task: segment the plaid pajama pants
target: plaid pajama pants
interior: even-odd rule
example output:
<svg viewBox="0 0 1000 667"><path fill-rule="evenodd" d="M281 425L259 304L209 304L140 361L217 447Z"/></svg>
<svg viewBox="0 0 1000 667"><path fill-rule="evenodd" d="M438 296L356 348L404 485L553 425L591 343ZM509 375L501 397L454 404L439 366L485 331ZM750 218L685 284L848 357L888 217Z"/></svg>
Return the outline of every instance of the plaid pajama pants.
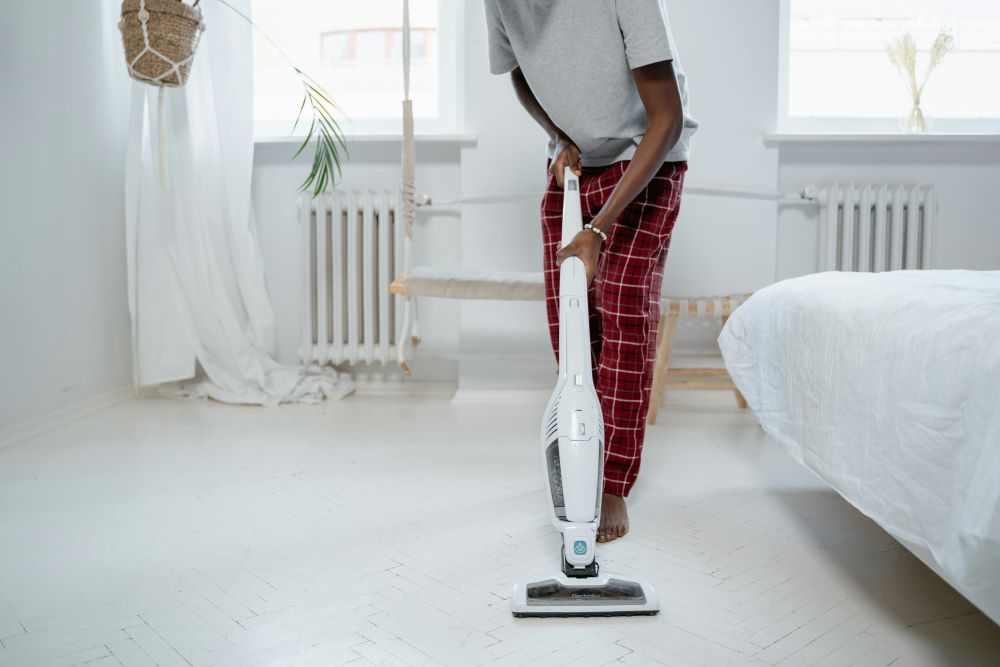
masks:
<svg viewBox="0 0 1000 667"><path fill-rule="evenodd" d="M600 399L605 425L604 491L624 498L631 491L639 471L652 383L663 273L673 228L679 213L681 195L687 163L664 163L647 187L626 209L609 231L608 240L602 249L596 276L589 290L590 328L595 387ZM558 269L554 259L560 243L563 193L553 175L549 174L547 190L541 206L542 219L546 307L552 346L558 358L559 323L558 304ZM584 222L589 222L603 206L625 171L629 162L619 162L606 167L585 168L579 180Z"/></svg>

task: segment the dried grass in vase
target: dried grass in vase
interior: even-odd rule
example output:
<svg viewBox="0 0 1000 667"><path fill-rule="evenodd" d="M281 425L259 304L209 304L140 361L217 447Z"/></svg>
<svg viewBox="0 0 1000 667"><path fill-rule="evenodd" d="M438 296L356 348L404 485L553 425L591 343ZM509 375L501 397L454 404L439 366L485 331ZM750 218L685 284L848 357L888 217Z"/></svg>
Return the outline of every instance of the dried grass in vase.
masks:
<svg viewBox="0 0 1000 667"><path fill-rule="evenodd" d="M902 123L903 130L908 133L926 133L928 129L926 118L921 107L922 96L931 74L941 63L945 57L955 46L954 38L948 29L942 29L937 36L931 48L930 57L926 71L922 78L918 78L917 69L918 46L914 37L908 30L902 36L888 44L887 51L890 60L906 81L913 101L913 107Z"/></svg>

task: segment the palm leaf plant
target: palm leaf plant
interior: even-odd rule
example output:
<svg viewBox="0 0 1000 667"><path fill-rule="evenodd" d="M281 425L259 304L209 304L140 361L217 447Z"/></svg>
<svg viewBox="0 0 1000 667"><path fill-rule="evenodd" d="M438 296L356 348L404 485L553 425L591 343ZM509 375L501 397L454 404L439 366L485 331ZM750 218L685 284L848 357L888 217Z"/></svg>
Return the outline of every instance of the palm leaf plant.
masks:
<svg viewBox="0 0 1000 667"><path fill-rule="evenodd" d="M225 0L217 0L246 21L270 43L295 72L303 86L303 97L291 133L295 132L302 120L308 106L310 117L310 125L305 137L291 159L295 159L315 141L315 151L310 172L300 186L300 191L310 191L314 198L333 187L341 172L342 160L341 155L348 156L345 137L336 117L340 110L322 86L292 62L279 45L248 16Z"/></svg>

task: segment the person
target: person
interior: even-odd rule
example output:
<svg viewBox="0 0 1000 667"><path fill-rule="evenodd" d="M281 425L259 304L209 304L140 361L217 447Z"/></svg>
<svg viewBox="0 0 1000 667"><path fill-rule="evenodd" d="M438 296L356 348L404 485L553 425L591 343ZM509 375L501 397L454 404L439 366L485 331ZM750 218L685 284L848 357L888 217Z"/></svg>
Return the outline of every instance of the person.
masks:
<svg viewBox="0 0 1000 667"><path fill-rule="evenodd" d="M664 265L678 213L692 137L698 126L688 113L687 81L676 52L664 0L485 0L490 72L510 75L518 100L549 136L547 190L541 205L546 307L552 347L558 356L558 266L569 256L578 256L587 268L594 378L605 422L604 483L598 541L605 542L622 537L629 529L626 501L638 476L651 390ZM568 246L560 248L563 175L567 166L579 177L585 227Z"/></svg>

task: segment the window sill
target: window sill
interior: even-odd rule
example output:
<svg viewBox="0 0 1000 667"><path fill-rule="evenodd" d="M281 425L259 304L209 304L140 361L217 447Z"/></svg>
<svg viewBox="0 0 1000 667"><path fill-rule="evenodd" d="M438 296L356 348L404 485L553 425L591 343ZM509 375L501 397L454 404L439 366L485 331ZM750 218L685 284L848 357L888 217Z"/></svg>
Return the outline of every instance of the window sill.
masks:
<svg viewBox="0 0 1000 667"><path fill-rule="evenodd" d="M883 133L769 133L764 135L763 142L766 147L775 148L786 146L843 146L876 147L950 146L993 147L1000 146L1000 133L932 133L916 135L897 133L893 134Z"/></svg>
<svg viewBox="0 0 1000 667"><path fill-rule="evenodd" d="M416 144L429 144L441 146L474 147L478 144L478 136L473 134L447 133L445 134L416 134L415 139ZM350 134L345 136L347 145L400 145L402 141L401 134ZM278 145L299 146L304 138L304 134L300 136L273 136L255 137L254 141L255 145Z"/></svg>

